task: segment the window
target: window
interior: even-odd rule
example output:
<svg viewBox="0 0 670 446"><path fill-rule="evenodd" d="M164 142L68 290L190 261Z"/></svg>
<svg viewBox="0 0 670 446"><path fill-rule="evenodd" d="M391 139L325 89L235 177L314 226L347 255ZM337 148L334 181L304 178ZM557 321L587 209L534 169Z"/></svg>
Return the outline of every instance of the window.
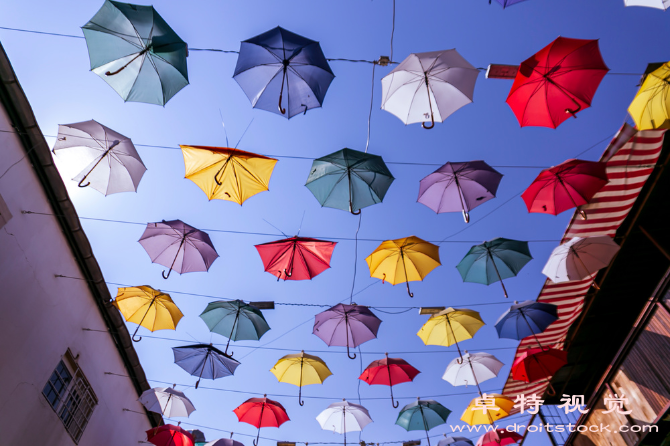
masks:
<svg viewBox="0 0 670 446"><path fill-rule="evenodd" d="M68 350L51 375L42 392L45 397L60 419L66 429L75 442L79 441L98 401L89 384L75 360L70 351Z"/></svg>

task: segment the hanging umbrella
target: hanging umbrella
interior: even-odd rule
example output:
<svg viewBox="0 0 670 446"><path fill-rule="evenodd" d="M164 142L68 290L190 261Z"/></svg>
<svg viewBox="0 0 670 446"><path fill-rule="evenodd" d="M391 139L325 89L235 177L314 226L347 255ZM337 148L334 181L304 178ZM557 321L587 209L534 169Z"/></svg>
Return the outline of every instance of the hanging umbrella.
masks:
<svg viewBox="0 0 670 446"><path fill-rule="evenodd" d="M233 410L240 422L244 422L258 428L257 438L253 442L254 446L257 446L261 427L278 427L290 420L283 406L276 401L269 399L265 394L263 398L251 398Z"/></svg>
<svg viewBox="0 0 670 446"><path fill-rule="evenodd" d="M224 354L227 354L229 345L231 340L259 340L270 328L260 310L240 300L232 301L220 301L210 302L200 316L207 325L210 331L229 338Z"/></svg>
<svg viewBox="0 0 670 446"><path fill-rule="evenodd" d="M108 83L125 101L149 103L164 106L174 95L188 84L188 78L186 58L188 54L187 44L172 30L152 6L135 5L106 0L102 7L88 23L82 27L88 48L91 70Z"/></svg>
<svg viewBox="0 0 670 446"><path fill-rule="evenodd" d="M514 405L514 401L506 397L499 394L488 394L484 393L481 397L473 399L465 410L460 419L471 426L485 424L492 424L497 420L508 416L512 410Z"/></svg>
<svg viewBox="0 0 670 446"><path fill-rule="evenodd" d="M433 128L436 121L441 123L450 115L473 100L474 88L479 72L476 68L469 63L454 49L449 50L410 54L407 58L382 79L382 109L393 114L406 124L422 122L422 126L427 129ZM430 126L424 122L430 120Z"/></svg>
<svg viewBox="0 0 670 446"><path fill-rule="evenodd" d="M466 351L464 355L451 361L447 367L442 379L450 383L455 386L470 385L475 384L479 391L480 395L482 394L480 386L481 382L497 377L497 376L504 364L498 360L495 356L487 353L473 353L471 354Z"/></svg>
<svg viewBox="0 0 670 446"><path fill-rule="evenodd" d="M594 95L601 81L609 69L605 64L600 53L597 40L587 40L558 37L557 39L521 64L508 97L507 102L522 127L527 126L537 126L555 128L571 116L590 106Z"/></svg>
<svg viewBox="0 0 670 446"><path fill-rule="evenodd" d="M139 400L148 411L159 413L164 416L169 418L176 417L188 417L195 409L191 401L187 398L183 392L177 390L173 388L162 388L160 387L149 389L143 392Z"/></svg>
<svg viewBox="0 0 670 446"><path fill-rule="evenodd" d="M434 315L424 324L417 334L426 345L433 345L450 346L455 344L462 362L462 356L458 342L471 339L474 335L484 324L479 313L473 310L465 309L456 309L449 307Z"/></svg>
<svg viewBox="0 0 670 446"><path fill-rule="evenodd" d="M439 441L437 446L474 446L473 442L469 439L465 437L455 436L447 436L444 434L445 438Z"/></svg>
<svg viewBox="0 0 670 446"><path fill-rule="evenodd" d="M382 284L385 280L394 285L405 282L409 296L413 297L409 287L409 281L420 281L435 268L441 265L439 257L439 247L414 236L404 238L384 241L366 258L370 271L371 277L382 279Z"/></svg>
<svg viewBox="0 0 670 446"><path fill-rule="evenodd" d="M487 432L480 437L475 446L505 446L516 443L524 437L515 432L504 429L498 429L496 430Z"/></svg>
<svg viewBox="0 0 670 446"><path fill-rule="evenodd" d="M625 6L640 6L660 9L667 10L670 6L670 0L624 0Z"/></svg>
<svg viewBox="0 0 670 446"><path fill-rule="evenodd" d="M575 237L554 249L547 263L542 271L552 282L557 283L584 279L601 269L609 265L620 248L618 244L609 236Z"/></svg>
<svg viewBox="0 0 670 446"><path fill-rule="evenodd" d="M336 242L327 241L296 236L263 244L255 245L261 257L266 272L277 276L278 282L283 276L284 280L310 280L330 267L330 261Z"/></svg>
<svg viewBox="0 0 670 446"><path fill-rule="evenodd" d="M272 158L232 148L200 146L180 145L184 159L185 169L185 177L197 185L207 196L209 200L218 199L235 202L241 205L249 198L261 192L268 191L270 178L277 160Z"/></svg>
<svg viewBox="0 0 670 446"><path fill-rule="evenodd" d="M524 351L514 362L511 369L511 373L512 379L532 383L552 376L562 367L567 364L567 352L553 348L532 348ZM552 387L550 394L556 395Z"/></svg>
<svg viewBox="0 0 670 446"><path fill-rule="evenodd" d="M419 194L417 201L429 207L437 213L452 212L462 212L465 222L469 222L469 212L476 207L495 197L496 192L503 175L496 171L483 161L472 161L455 163L448 162L431 174L421 180Z"/></svg>
<svg viewBox="0 0 670 446"><path fill-rule="evenodd" d="M152 428L146 431L147 435L147 441L157 446L194 446L195 441L192 435L187 431L178 426L167 424Z"/></svg>
<svg viewBox="0 0 670 446"><path fill-rule="evenodd" d="M605 163L571 159L551 168L543 170L528 188L523 192L521 196L530 212L544 213L556 215L566 210L588 204L596 193L607 184L608 180ZM584 210L579 210L583 219L587 218Z"/></svg>
<svg viewBox="0 0 670 446"><path fill-rule="evenodd" d="M416 398L418 400L403 407L399 414L395 424L400 426L408 431L417 430L425 430L428 446L430 446L430 439L428 435L429 430L437 426L445 423L451 411L439 403L433 400L423 400Z"/></svg>
<svg viewBox="0 0 670 446"><path fill-rule="evenodd" d="M135 192L146 169L131 140L93 120L70 124L59 125L58 135L52 152L80 172L72 179L78 182L78 186L83 188L89 186L106 196L110 194L124 192Z"/></svg>
<svg viewBox="0 0 670 446"><path fill-rule="evenodd" d="M230 439L220 439L208 442L203 445L204 446L244 446L244 444L238 441L232 440L232 438Z"/></svg>
<svg viewBox="0 0 670 446"><path fill-rule="evenodd" d="M322 206L348 211L355 215L359 214L362 208L382 202L386 193L394 178L381 157L346 148L317 159L313 162L306 185Z"/></svg>
<svg viewBox="0 0 670 446"><path fill-rule="evenodd" d="M653 72L647 75L638 92L629 107L628 110L635 123L638 130L663 129L670 129L670 86L668 82L670 79L670 62L664 64Z"/></svg>
<svg viewBox="0 0 670 446"><path fill-rule="evenodd" d="M150 257L153 263L157 263L170 268L167 274L163 270L162 275L164 279L168 278L173 269L180 274L191 272L208 271L212 263L219 257L208 234L178 220L167 221L163 220L162 222L148 223L146 228L139 241Z"/></svg>
<svg viewBox="0 0 670 446"><path fill-rule="evenodd" d="M196 390L202 378L215 380L215 379L233 375L240 363L236 360L217 349L210 344L196 344L172 348L174 356L174 362L187 372L193 376L198 376L198 380L195 385Z"/></svg>
<svg viewBox="0 0 670 446"><path fill-rule="evenodd" d="M519 3L526 0L495 0L503 6L503 10L504 9L509 6ZM491 4L491 0L489 0L489 4Z"/></svg>
<svg viewBox="0 0 670 446"><path fill-rule="evenodd" d="M305 113L310 109L321 107L329 86L335 76L332 72L318 42L306 38L278 27L242 42L233 78L237 81L251 102L253 107L292 117L300 113Z"/></svg>
<svg viewBox="0 0 670 446"><path fill-rule="evenodd" d="M313 333L321 339L329 346L347 346L347 354L350 359L355 359L357 354L350 356L349 348L354 348L361 344L377 337L377 332L382 321L373 313L367 307L354 304L349 305L343 304L338 304L331 308L316 315L313 329Z"/></svg>
<svg viewBox="0 0 670 446"><path fill-rule="evenodd" d="M118 288L117 296L112 304L119 309L126 321L139 324L132 336L133 341L138 342L143 338L134 339L140 326L143 326L151 331L166 329L175 330L177 325L183 316L179 309L168 294L163 293L148 286L139 286L135 287L124 287Z"/></svg>
<svg viewBox="0 0 670 446"><path fill-rule="evenodd" d="M505 297L509 297L502 280L517 275L524 265L532 259L528 246L528 242L507 239L500 237L472 247L466 255L460 262L457 267L464 281L489 285L494 282L500 281Z"/></svg>
<svg viewBox="0 0 670 446"><path fill-rule="evenodd" d="M301 400L301 391L303 386L314 384L322 384L332 373L322 359L316 356L308 355L302 351L298 354L290 354L282 357L270 371L275 375L279 382L283 382L299 386L299 393L298 398L300 406L304 406L304 401Z"/></svg>
<svg viewBox="0 0 670 446"><path fill-rule="evenodd" d="M399 402L394 401L392 386L407 382L411 382L420 372L404 360L399 358L389 358L387 352L384 359L373 361L368 366L358 378L370 385L385 385L390 387L391 397L391 401L394 408L398 408Z"/></svg>
<svg viewBox="0 0 670 446"><path fill-rule="evenodd" d="M323 430L330 430L340 434L344 434L344 446L346 446L346 432L361 431L367 425L372 422L372 420L367 409L363 406L351 403L343 399L343 401L331 404L316 417Z"/></svg>
<svg viewBox="0 0 670 446"><path fill-rule="evenodd" d="M506 311L500 317L495 325L499 338L505 338L519 340L541 333L551 324L558 319L556 305L527 300L521 303L516 302Z"/></svg>

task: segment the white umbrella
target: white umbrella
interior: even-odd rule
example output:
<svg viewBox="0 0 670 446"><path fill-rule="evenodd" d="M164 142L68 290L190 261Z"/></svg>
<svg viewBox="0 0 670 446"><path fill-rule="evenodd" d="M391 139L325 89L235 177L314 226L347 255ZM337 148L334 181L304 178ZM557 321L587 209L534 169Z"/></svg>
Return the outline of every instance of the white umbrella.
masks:
<svg viewBox="0 0 670 446"><path fill-rule="evenodd" d="M382 79L382 108L398 117L406 124L431 121L430 125L423 124L424 128L432 128L435 121L441 122L458 109L472 102L475 84L479 71L464 59L455 49L441 51L411 54L390 73Z"/></svg>
<svg viewBox="0 0 670 446"><path fill-rule="evenodd" d="M491 354L485 353L467 353L466 351L462 358L458 357L451 361L447 367L442 379L450 383L455 386L470 385L475 384L479 389L479 383L496 377L500 371L504 364Z"/></svg>
<svg viewBox="0 0 670 446"><path fill-rule="evenodd" d="M360 405L350 403L343 399L343 402L334 403L330 405L316 417L323 430L331 430L337 433L344 434L344 445L346 446L346 432L360 431L368 424L372 422L372 420L367 409Z"/></svg>
<svg viewBox="0 0 670 446"><path fill-rule="evenodd" d="M72 124L60 125L57 140L52 150L56 155L79 173L72 179L81 187L89 186L105 195L122 192L135 192L146 168L130 139L92 120Z"/></svg>
<svg viewBox="0 0 670 446"><path fill-rule="evenodd" d="M588 238L575 237L554 249L547 263L542 271L552 282L558 283L583 279L607 266L621 247L609 236L586 237Z"/></svg>
<svg viewBox="0 0 670 446"><path fill-rule="evenodd" d="M195 409L191 401L186 397L184 393L173 388L152 388L142 393L139 400L148 411L159 413L168 418L175 417L188 417Z"/></svg>
<svg viewBox="0 0 670 446"><path fill-rule="evenodd" d="M648 7L666 10L670 7L670 0L624 0L625 6L639 6Z"/></svg>

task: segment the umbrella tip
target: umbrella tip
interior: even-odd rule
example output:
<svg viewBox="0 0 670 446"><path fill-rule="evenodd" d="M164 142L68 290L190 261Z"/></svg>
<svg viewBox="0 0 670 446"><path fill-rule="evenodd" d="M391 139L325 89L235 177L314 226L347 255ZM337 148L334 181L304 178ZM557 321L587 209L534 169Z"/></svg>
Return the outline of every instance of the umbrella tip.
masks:
<svg viewBox="0 0 670 446"><path fill-rule="evenodd" d="M264 398L267 397L267 394L264 394Z"/></svg>
<svg viewBox="0 0 670 446"><path fill-rule="evenodd" d="M518 304L518 301L515 300L514 303L515 305Z"/></svg>
<svg viewBox="0 0 670 446"><path fill-rule="evenodd" d="M176 387L176 383L174 384L173 384L172 388L175 388Z"/></svg>

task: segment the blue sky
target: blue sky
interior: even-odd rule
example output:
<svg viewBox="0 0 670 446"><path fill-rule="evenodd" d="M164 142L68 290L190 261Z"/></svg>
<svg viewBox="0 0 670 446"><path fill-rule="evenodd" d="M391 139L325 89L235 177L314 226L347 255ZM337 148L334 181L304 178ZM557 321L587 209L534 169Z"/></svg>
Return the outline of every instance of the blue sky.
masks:
<svg viewBox="0 0 670 446"><path fill-rule="evenodd" d="M196 380L173 363L171 347L198 342L225 343L225 338L210 334L198 315L212 298L177 293L182 292L236 299L331 305L348 298L356 264L355 302L378 307L440 306L468 307L479 311L487 325L461 348L492 353L506 364L498 378L482 384L485 390L502 390L517 341L499 340L492 325L513 300L535 299L545 279L540 270L567 225L569 211L557 217L528 213L519 195L541 169L509 166L552 166L577 155L595 161L626 118L626 109L636 92L639 76L610 74L604 78L591 107L555 129L520 127L505 101L512 81L478 79L473 102L427 132L418 125L404 126L395 116L380 110L381 79L392 67L377 67L369 152L383 156L396 178L383 203L363 210L359 238L384 239L414 235L441 243L441 266L412 287L416 297L409 299L404 284L393 287L370 278L364 259L379 242L359 241L356 263L353 241L338 242L330 269L311 281L279 282L264 271L254 245L282 237L266 220L287 234L320 237L354 237L359 218L338 210L322 208L304 185L312 161L281 156L316 158L346 147L364 151L370 100L372 65L332 61L335 77L322 107L289 120L253 108L232 77L236 55L192 51L188 59L190 84L163 107L123 102L114 91L90 71L85 40L0 30L0 37L45 134L55 136L58 124L94 119L131 138L136 144L168 146L175 149L137 147L148 169L137 192L105 197L93 190L77 188L66 169L63 176L80 216L145 223L178 218L198 228L271 233L278 236L209 233L220 255L208 273L174 274L165 281L138 242L143 226L86 220L82 221L107 281L131 285L146 284L169 291L185 315L176 332L162 331L152 335L175 340L144 338L136 347L151 385L194 384ZM242 363L234 377L202 382L200 390L182 387L198 409L182 426L201 425L209 440L229 435L215 429L255 435L254 427L238 422L232 410L254 394L293 395L272 397L285 405L291 420L279 429L264 429L262 437L302 442L341 442L341 436L321 429L314 417L330 403L346 398L357 403L361 369L386 352L405 359L423 372L413 382L395 387L394 392L403 405L418 397L432 397L453 411L447 423L455 425L474 393L473 388L454 387L439 378L456 353L451 349L425 346L415 334L426 320L415 308L396 315L374 310L383 321L377 339L362 345L362 361L347 359L342 347L329 348L311 332L313 317L320 307L279 305L265 314L271 329L259 342L239 342L231 348ZM613 73L643 73L647 63L670 60L663 37L669 35L668 16L658 9L624 7L622 0L529 0L504 10L483 0L397 1L393 60L400 61L411 53L454 48L477 68L493 63L518 64L559 36L598 39L604 59ZM190 47L238 50L239 42L279 25L320 42L327 58L375 59L390 52L391 0L291 1L252 0L239 2L226 1L157 1L153 6ZM279 157L268 191L252 198L243 205L208 199L194 184L184 178L184 163L177 144L225 146L221 115L233 146L254 119L238 148ZM504 174L497 197L472 212L469 226L459 214L437 214L416 202L419 180L438 167L395 164L390 162L436 163L483 159ZM485 285L463 283L455 267L471 246L496 237L548 241L529 244L534 259L514 278L505 281L511 299L505 301L499 284ZM0 26L76 35L103 2L65 0L12 2L4 7ZM297 406L297 387L281 383L268 371L281 356L302 350L322 357L334 373L322 386L305 387L306 406ZM389 388L360 384L360 397L375 421L362 432L362 439L374 443L424 438L421 432L406 432L394 423L398 412L386 398ZM533 443L548 443L543 433L530 434ZM446 425L431 430L431 436L451 432ZM234 438L250 446L252 438L238 435ZM237 393L201 388L234 389ZM406 309L384 309L392 314Z"/></svg>

